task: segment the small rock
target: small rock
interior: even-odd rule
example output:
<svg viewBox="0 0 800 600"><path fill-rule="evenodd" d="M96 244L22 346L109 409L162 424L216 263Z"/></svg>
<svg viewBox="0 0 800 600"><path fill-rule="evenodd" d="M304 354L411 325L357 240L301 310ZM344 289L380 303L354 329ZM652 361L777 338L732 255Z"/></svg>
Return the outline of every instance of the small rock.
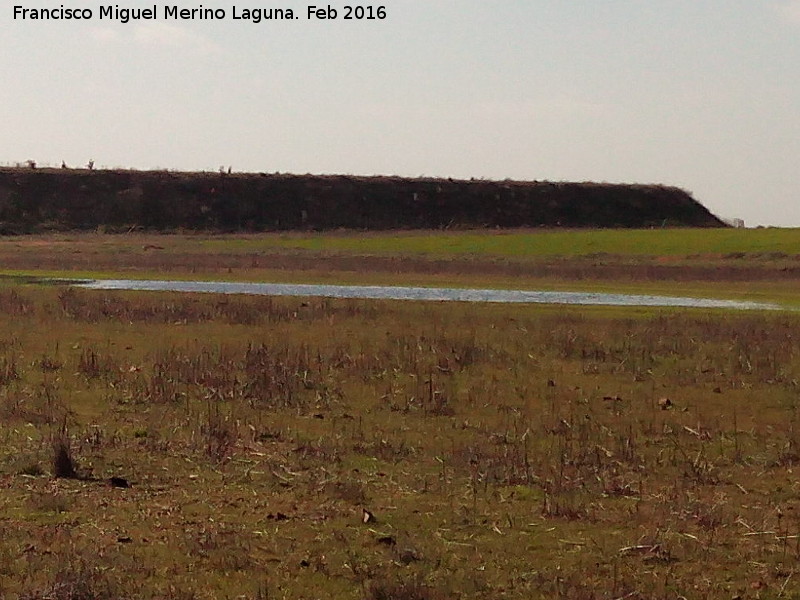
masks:
<svg viewBox="0 0 800 600"><path fill-rule="evenodd" d="M112 477L108 480L111 487L120 488L129 488L130 486L129 482L125 478L119 477Z"/></svg>

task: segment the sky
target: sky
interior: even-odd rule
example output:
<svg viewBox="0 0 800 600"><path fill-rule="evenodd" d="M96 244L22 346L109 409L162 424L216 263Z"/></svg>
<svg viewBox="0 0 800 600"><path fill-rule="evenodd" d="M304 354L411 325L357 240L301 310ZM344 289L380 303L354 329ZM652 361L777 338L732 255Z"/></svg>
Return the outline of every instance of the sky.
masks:
<svg viewBox="0 0 800 600"><path fill-rule="evenodd" d="M34 160L39 164L83 166L91 159L101 168L208 170L231 167L234 171L637 183L657 183L682 187L719 217L744 219L747 225L800 226L800 0L383 0L386 17L372 20L344 20L346 2L325 2L315 6L336 8L337 19L308 18L308 4L290 0L190 1L4 0L0 5L0 165ZM37 20L14 18L14 5L26 9L67 8L92 10L90 20ZM99 18L100 6L156 9L156 19L124 22ZM225 19L165 19L165 7L224 9ZM240 17L246 9L293 9L294 20L233 20L234 5Z"/></svg>

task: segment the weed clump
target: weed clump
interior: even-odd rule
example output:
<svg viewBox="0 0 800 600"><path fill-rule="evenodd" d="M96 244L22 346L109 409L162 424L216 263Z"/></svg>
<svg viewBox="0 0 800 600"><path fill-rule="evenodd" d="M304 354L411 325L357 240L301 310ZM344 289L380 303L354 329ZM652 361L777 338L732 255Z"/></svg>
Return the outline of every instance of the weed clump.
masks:
<svg viewBox="0 0 800 600"><path fill-rule="evenodd" d="M53 451L52 462L53 476L56 478L77 479L78 475L75 462L72 455L68 434L65 426L63 426L57 435L53 438Z"/></svg>
<svg viewBox="0 0 800 600"><path fill-rule="evenodd" d="M20 467L16 472L21 475L26 475L32 477L38 477L44 475L44 472L42 468L38 463L34 462L27 462Z"/></svg>
<svg viewBox="0 0 800 600"><path fill-rule="evenodd" d="M29 590L19 596L21 600L110 600L120 598L113 584L100 568L90 564L83 558L68 561L59 571L52 576L52 581L44 586Z"/></svg>
<svg viewBox="0 0 800 600"><path fill-rule="evenodd" d="M441 591L431 587L426 584L418 578L412 578L407 580L392 581L383 579L373 581L368 587L363 600L444 600L449 597Z"/></svg>

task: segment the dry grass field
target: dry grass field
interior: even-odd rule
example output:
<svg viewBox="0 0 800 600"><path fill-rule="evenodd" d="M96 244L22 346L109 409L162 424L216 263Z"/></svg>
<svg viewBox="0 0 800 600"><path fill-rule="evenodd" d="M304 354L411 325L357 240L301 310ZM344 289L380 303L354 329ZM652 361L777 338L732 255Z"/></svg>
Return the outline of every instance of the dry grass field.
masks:
<svg viewBox="0 0 800 600"><path fill-rule="evenodd" d="M28 599L207 598L324 598L352 600L704 598L790 598L800 595L800 491L794 471L800 468L800 320L796 313L489 305L105 292L7 282L0 290L0 597ZM92 250L94 260L82 262L90 247L21 237L0 243L6 270L192 275L192 265L169 267L171 238ZM720 286L721 292L772 289L794 298L796 282L778 277L736 283L622 279L627 286ZM257 278L263 266L225 265L233 251L194 263L196 276ZM401 270L377 276L504 283L514 275Z"/></svg>

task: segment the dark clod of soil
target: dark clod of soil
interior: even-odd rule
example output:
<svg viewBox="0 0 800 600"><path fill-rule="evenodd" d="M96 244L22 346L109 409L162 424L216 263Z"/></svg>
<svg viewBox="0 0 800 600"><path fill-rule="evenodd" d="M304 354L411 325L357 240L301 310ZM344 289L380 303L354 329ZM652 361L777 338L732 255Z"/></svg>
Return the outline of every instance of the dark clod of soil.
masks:
<svg viewBox="0 0 800 600"><path fill-rule="evenodd" d="M67 442L62 440L55 443L53 461L53 475L57 478L67 478L76 479L78 476L71 454L69 447Z"/></svg>
<svg viewBox="0 0 800 600"><path fill-rule="evenodd" d="M377 520L373 513L365 508L362 511L362 521L364 524L377 522Z"/></svg>
<svg viewBox="0 0 800 600"><path fill-rule="evenodd" d="M399 554L398 558L400 563L404 565L408 565L412 563L421 560L418 554L413 548L404 548Z"/></svg>

